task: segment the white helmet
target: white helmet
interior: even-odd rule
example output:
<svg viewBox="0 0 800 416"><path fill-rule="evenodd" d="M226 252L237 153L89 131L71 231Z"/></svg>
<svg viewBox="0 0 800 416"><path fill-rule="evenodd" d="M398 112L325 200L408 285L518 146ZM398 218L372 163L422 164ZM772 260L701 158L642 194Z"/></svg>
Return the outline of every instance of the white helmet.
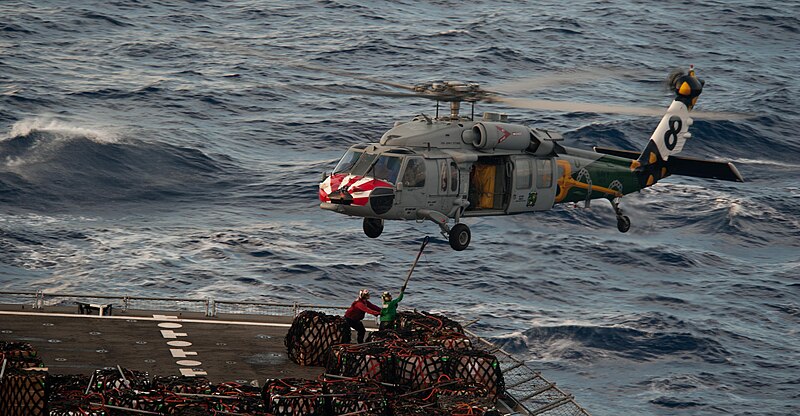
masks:
<svg viewBox="0 0 800 416"><path fill-rule="evenodd" d="M384 300L391 300L392 298L390 292L386 291L384 293L383 291L382 298Z"/></svg>
<svg viewBox="0 0 800 416"><path fill-rule="evenodd" d="M358 294L359 299L369 299L370 295L370 293L368 289L363 289L359 291L359 296Z"/></svg>

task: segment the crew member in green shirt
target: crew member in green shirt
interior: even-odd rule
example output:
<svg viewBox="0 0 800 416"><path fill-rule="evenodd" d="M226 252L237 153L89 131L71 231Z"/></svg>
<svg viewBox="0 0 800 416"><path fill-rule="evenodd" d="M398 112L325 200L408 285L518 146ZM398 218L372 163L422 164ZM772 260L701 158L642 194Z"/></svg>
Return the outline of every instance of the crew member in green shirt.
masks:
<svg viewBox="0 0 800 416"><path fill-rule="evenodd" d="M405 287L403 287L400 292L398 298L393 300L391 294L385 291L382 295L382 300L383 302L380 314L380 323L379 330L390 329L394 329L398 303L403 299Z"/></svg>

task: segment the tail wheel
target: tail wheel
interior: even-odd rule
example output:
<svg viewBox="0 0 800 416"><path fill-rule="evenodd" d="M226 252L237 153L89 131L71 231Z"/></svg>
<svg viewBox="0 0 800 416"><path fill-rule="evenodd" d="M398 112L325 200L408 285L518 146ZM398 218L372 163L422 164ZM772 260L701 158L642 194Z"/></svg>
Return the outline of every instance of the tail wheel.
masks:
<svg viewBox="0 0 800 416"><path fill-rule="evenodd" d="M372 238L376 238L380 236L384 228L384 222L382 219L374 218L364 218L363 223L363 228L364 232L368 237Z"/></svg>
<svg viewBox="0 0 800 416"><path fill-rule="evenodd" d="M618 217L617 226L619 231L623 233L626 233L630 228L631 223L629 217L623 215L623 216Z"/></svg>
<svg viewBox="0 0 800 416"><path fill-rule="evenodd" d="M471 240L471 233L468 227L465 224L459 223L453 226L449 233L449 241L452 248L457 251L461 251L467 248Z"/></svg>

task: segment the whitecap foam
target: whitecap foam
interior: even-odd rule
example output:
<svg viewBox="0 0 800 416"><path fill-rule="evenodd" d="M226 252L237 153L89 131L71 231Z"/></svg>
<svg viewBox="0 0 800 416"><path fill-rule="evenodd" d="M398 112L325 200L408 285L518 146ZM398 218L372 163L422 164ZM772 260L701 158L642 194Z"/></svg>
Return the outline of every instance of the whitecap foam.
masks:
<svg viewBox="0 0 800 416"><path fill-rule="evenodd" d="M27 118L18 121L13 124L9 133L3 140L6 140L29 135L36 132L47 132L65 138L80 136L99 143L114 143L118 141L119 136L114 132L97 128L89 128L77 126L71 123L59 120L46 116Z"/></svg>

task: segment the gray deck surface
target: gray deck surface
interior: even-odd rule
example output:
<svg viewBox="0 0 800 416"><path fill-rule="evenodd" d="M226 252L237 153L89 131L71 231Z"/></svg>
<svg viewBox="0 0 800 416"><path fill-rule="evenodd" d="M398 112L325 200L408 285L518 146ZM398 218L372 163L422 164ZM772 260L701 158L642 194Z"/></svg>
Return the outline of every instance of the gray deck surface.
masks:
<svg viewBox="0 0 800 416"><path fill-rule="evenodd" d="M209 318L201 314L157 311L115 311L111 317L78 314L77 307L47 307L41 312L15 305L0 305L0 341L20 341L32 344L52 374L89 374L96 369L119 366L163 376L181 375L181 368L206 376L212 383L231 381L242 382L256 381L262 386L265 379L292 377L315 378L324 372L324 368L299 366L287 358L284 339L291 321L290 317L243 315L231 315ZM184 341L192 344L185 346L169 346L168 341ZM176 339L163 338L162 330L177 333ZM181 349L187 357L174 357L171 349ZM170 315L178 318L154 318L155 315ZM180 328L159 328L159 323ZM201 364L179 363L184 360L196 361Z"/></svg>

